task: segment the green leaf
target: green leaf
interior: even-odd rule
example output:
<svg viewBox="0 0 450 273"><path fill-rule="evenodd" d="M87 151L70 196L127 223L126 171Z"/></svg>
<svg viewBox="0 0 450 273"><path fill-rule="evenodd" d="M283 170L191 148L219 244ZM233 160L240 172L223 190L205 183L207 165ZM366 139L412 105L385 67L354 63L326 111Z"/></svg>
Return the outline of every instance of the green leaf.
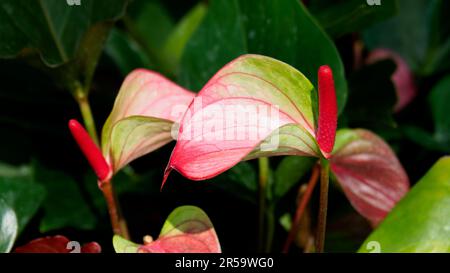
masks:
<svg viewBox="0 0 450 273"><path fill-rule="evenodd" d="M438 0L433 1L423 0L412 1L406 0L399 0L399 13L394 17L376 25L364 32L364 40L370 49L382 47L391 49L400 54L407 62L414 72L424 75L429 75L437 71L449 68L450 48L450 24L448 18L448 12L450 5L450 1Z"/></svg>
<svg viewBox="0 0 450 273"><path fill-rule="evenodd" d="M118 235L114 235L113 238L113 246L116 253L137 253L139 248L139 245L125 239Z"/></svg>
<svg viewBox="0 0 450 273"><path fill-rule="evenodd" d="M317 160L316 158L307 157L291 156L287 156L280 162L275 172L275 182L273 187L274 197L275 200L279 200L281 198L303 178L311 169Z"/></svg>
<svg viewBox="0 0 450 273"><path fill-rule="evenodd" d="M382 252L450 252L450 217L450 180L450 157L444 157L439 160L397 205L375 231L368 237L359 250L359 252L369 252L372 242L378 243Z"/></svg>
<svg viewBox="0 0 450 273"><path fill-rule="evenodd" d="M0 173L0 198L13 209L17 216L18 225L20 233L31 218L37 211L46 194L44 188L40 185L34 182L32 169L28 167L19 167L19 169L6 165L2 165L2 169L4 173Z"/></svg>
<svg viewBox="0 0 450 273"><path fill-rule="evenodd" d="M203 19L206 13L206 6L201 2L193 7L180 21L175 27L167 38L160 54L161 54L167 69L173 73L177 70L183 53L186 45L189 40Z"/></svg>
<svg viewBox="0 0 450 273"><path fill-rule="evenodd" d="M128 11L128 14L125 18L125 23L132 36L146 48L151 55L150 57L156 57L175 26L175 23L166 9L159 1L137 0L130 4Z"/></svg>
<svg viewBox="0 0 450 273"><path fill-rule="evenodd" d="M428 97L429 107L431 111L434 124L434 132L432 133L413 125L407 125L402 128L406 136L417 144L430 150L450 152L450 118L448 114L448 106L450 102L450 76L446 76L435 85Z"/></svg>
<svg viewBox="0 0 450 273"><path fill-rule="evenodd" d="M33 176L32 169L26 166L20 167L16 167L0 164L0 252L8 252L11 248L17 235L21 232L29 221L37 211L45 196L45 191L43 187L33 181Z"/></svg>
<svg viewBox="0 0 450 273"><path fill-rule="evenodd" d="M443 151L450 152L450 148L444 146L437 142L432 133L429 132L419 127L412 125L405 125L401 127L402 131L407 138L415 143L420 146L433 151Z"/></svg>
<svg viewBox="0 0 450 273"><path fill-rule="evenodd" d="M44 214L40 222L40 230L42 233L63 228L70 227L85 230L89 230L95 228L97 221L81 192L79 186L73 178L59 171L47 169L39 164L34 164L34 180L41 185L45 187L47 194L43 203Z"/></svg>
<svg viewBox="0 0 450 273"><path fill-rule="evenodd" d="M179 65L180 59L186 44L192 34L196 29L206 13L206 8L204 4L200 3L195 6L176 24L163 6L159 2L143 1L135 1L130 7L128 16L125 21L126 27L133 38L143 49L147 56L158 70L170 76L175 75Z"/></svg>
<svg viewBox="0 0 450 273"><path fill-rule="evenodd" d="M124 19L125 26L133 41L136 41L143 50L150 61L157 69L165 74L170 74L174 72L170 71L162 53L164 45L170 34L173 30L175 26L174 21L164 6L158 1L138 0L132 2Z"/></svg>
<svg viewBox="0 0 450 273"><path fill-rule="evenodd" d="M0 200L0 253L7 253L11 250L17 235L18 229L17 217L13 209L9 206L6 203L1 197Z"/></svg>
<svg viewBox="0 0 450 273"><path fill-rule="evenodd" d="M437 83L433 88L429 96L429 102L433 117L434 121L435 130L434 137L438 143L446 147L450 150L450 116L448 111L448 107L450 102L450 75L449 75Z"/></svg>
<svg viewBox="0 0 450 273"><path fill-rule="evenodd" d="M4 58L16 57L20 54L30 50L38 52L46 65L51 66L56 66L67 62L72 59L75 55L82 39L91 26L106 20L116 20L124 11L124 0L83 0L81 5L77 6L70 6L64 1L42 0L38 1L20 0L3 0L0 4L0 32L2 37L2 42L0 45L0 56Z"/></svg>
<svg viewBox="0 0 450 273"><path fill-rule="evenodd" d="M210 2L206 16L188 43L182 58L179 79L183 86L187 86L191 90L199 90L214 74L218 70L236 57L246 53L254 53L269 56L280 60L292 65L305 73L306 77L311 80L313 84L317 84L317 71L320 65L329 64L334 73L339 110L342 110L346 100L347 86L345 78L343 65L338 52L332 41L298 0L215 0Z"/></svg>
<svg viewBox="0 0 450 273"><path fill-rule="evenodd" d="M257 172L249 162L241 162L232 168L222 175L216 177L211 180L212 184L217 187L226 191L234 196L246 201L256 204L257 202L258 180Z"/></svg>
<svg viewBox="0 0 450 273"><path fill-rule="evenodd" d="M153 65L142 47L132 39L124 32L120 30L116 29L112 29L105 47L105 51L108 56L112 59L119 69L122 75L126 75L136 68L151 68L155 65Z"/></svg>
<svg viewBox="0 0 450 273"><path fill-rule="evenodd" d="M311 3L309 7L310 11L317 19L328 34L334 37L339 37L345 34L362 30L375 23L386 19L394 15L398 9L398 1L394 0L385 1L380 5L368 5L366 1L356 0L335 1L325 0L316 0Z"/></svg>
<svg viewBox="0 0 450 273"><path fill-rule="evenodd" d="M93 74L112 23L124 13L127 0L83 0L83 4L70 6L64 1L42 0L37 1L19 0L5 0L0 3L0 34L4 39L0 46L0 58L28 57L27 59L32 65L41 69L51 76L57 84L79 96L83 96L89 91Z"/></svg>
<svg viewBox="0 0 450 273"><path fill-rule="evenodd" d="M372 65L366 66L360 70L351 75L349 79L349 98L343 115L347 120L349 127L354 127L363 124L365 128L376 130L387 128L391 128L395 126L395 122L393 116L394 109L397 99L395 88L391 79L393 73L395 69L395 64L390 61L381 61Z"/></svg>

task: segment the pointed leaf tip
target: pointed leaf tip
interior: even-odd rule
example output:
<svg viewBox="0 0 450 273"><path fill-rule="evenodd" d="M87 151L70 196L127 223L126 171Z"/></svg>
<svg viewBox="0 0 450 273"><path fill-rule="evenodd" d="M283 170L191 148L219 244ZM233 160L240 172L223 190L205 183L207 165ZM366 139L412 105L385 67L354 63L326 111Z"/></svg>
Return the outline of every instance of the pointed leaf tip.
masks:
<svg viewBox="0 0 450 273"><path fill-rule="evenodd" d="M173 169L172 167L168 165L165 170L164 173L163 179L160 189L161 192L170 174Z"/></svg>
<svg viewBox="0 0 450 273"><path fill-rule="evenodd" d="M106 161L97 145L96 145L82 125L75 119L71 119L68 124L70 130L72 135L97 176L99 180L103 182L107 180L111 177L112 173L110 167Z"/></svg>
<svg viewBox="0 0 450 273"><path fill-rule="evenodd" d="M329 158L334 146L337 124L337 103L332 69L328 65L324 65L319 68L318 75L319 110L317 137L317 141L320 149L325 158Z"/></svg>

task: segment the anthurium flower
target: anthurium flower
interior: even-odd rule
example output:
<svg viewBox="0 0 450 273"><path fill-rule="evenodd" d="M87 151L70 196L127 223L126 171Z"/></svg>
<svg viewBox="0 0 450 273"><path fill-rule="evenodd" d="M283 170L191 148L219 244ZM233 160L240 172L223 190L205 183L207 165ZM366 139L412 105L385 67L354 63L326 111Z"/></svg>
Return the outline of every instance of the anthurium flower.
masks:
<svg viewBox="0 0 450 273"><path fill-rule="evenodd" d="M175 209L169 216L165 222L157 240L152 240L150 236L143 245L136 244L126 240L117 235L114 236L113 241L114 248L117 253L221 253L221 247L215 230L209 218L204 211L197 207L193 206L182 206Z"/></svg>
<svg viewBox="0 0 450 273"><path fill-rule="evenodd" d="M101 247L98 243L94 242L86 243L81 246L75 241L71 241L64 236L57 235L55 236L49 236L35 239L28 243L22 246L17 247L14 251L16 253L101 253Z"/></svg>
<svg viewBox="0 0 450 273"><path fill-rule="evenodd" d="M173 139L171 133L173 124L181 118L194 96L192 92L185 90L159 74L145 69L137 69L129 74L126 78L120 89L111 112L103 127L101 145L102 156L96 149L98 149L87 133L81 132L81 125L76 125L74 120L68 124L77 142L101 181L126 165L133 160L155 150L169 142ZM111 173L106 175L106 168Z"/></svg>
<svg viewBox="0 0 450 273"><path fill-rule="evenodd" d="M342 129L337 132L336 140L336 144L330 159L330 166L332 172L355 209L362 215L369 219L373 226L378 225L395 205L409 190L409 179L404 169L392 150L379 136L367 130L361 129Z"/></svg>
<svg viewBox="0 0 450 273"><path fill-rule="evenodd" d="M262 156L291 154L298 155L320 156L320 151L315 139L315 123L312 94L314 90L313 86L305 76L291 66L279 61L268 57L257 55L243 55L225 66L211 78L198 94L188 109L181 123L177 143L173 151L167 170L175 169L187 177L194 180L201 180L213 177L229 169L240 161L255 158Z"/></svg>
<svg viewBox="0 0 450 273"><path fill-rule="evenodd" d="M133 160L158 148L173 140L171 135L172 125L181 118L195 94L184 89L157 73L147 70L139 69L130 73L126 78L116 98L112 112L105 123L102 132L102 140L101 142L103 154L115 172Z"/></svg>
<svg viewBox="0 0 450 273"><path fill-rule="evenodd" d="M327 66L319 67L319 103L315 99L315 88L304 75L286 63L265 56L255 55L243 55L226 65L213 76L193 100L180 123L177 142L165 172L163 184L173 168L191 180L202 180L211 178L229 169L241 161L265 156L290 155L321 157L329 158L332 164L339 167L339 161L345 157L332 158L337 122L337 112L335 90L331 68ZM388 211L406 193L408 182L406 175L398 175L394 180L378 180L376 175L369 184L364 178L355 179L352 175L340 175L337 180L343 185L355 189L359 188L358 197L344 189L348 199L355 200L353 204L360 208L360 213L376 223L382 213L373 213L374 207L384 212ZM373 168L372 163L378 163L378 157L374 150L391 150L380 138L370 138L361 148L367 148L367 152L359 155L364 164L350 164L344 168L351 166L361 171ZM393 152L385 152L386 162L398 162ZM391 202L383 203L383 198L373 199L377 194L386 195ZM394 166L403 174L403 169L399 163L388 169L395 174ZM389 191L378 191L387 184ZM314 114L318 107L318 123ZM360 205L365 202L371 206ZM359 175L358 171L350 174ZM390 190L398 191L393 194ZM380 167L380 171L387 170Z"/></svg>

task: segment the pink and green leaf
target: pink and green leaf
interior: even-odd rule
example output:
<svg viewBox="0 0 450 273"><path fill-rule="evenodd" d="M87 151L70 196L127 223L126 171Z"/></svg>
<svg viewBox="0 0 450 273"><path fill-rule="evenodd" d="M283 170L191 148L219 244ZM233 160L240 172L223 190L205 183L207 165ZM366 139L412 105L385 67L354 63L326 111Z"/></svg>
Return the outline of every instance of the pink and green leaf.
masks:
<svg viewBox="0 0 450 273"><path fill-rule="evenodd" d="M217 235L211 222L205 212L199 208L194 206L182 206L174 210L169 216L165 222L157 240L140 245L128 241L116 235L113 239L114 249L119 253L206 253L221 253L221 247Z"/></svg>
<svg viewBox="0 0 450 273"><path fill-rule="evenodd" d="M378 225L395 205L409 191L409 179L404 169L394 153L389 146L379 137L370 131L362 129L343 129L338 131L336 139L336 143L330 160L331 170L342 188L345 194L353 206L358 212L369 220L374 226Z"/></svg>
<svg viewBox="0 0 450 273"><path fill-rule="evenodd" d="M174 122L178 122L194 96L194 93L184 89L160 75L154 72L142 69L138 69L130 73L125 80L120 90L111 113L104 125L102 133L102 150L103 154L115 172L131 161L160 147L172 140L171 133L171 129Z"/></svg>
<svg viewBox="0 0 450 273"><path fill-rule="evenodd" d="M189 107L186 114L181 122L177 143L173 152L166 172L166 176L171 169L175 169L187 177L194 180L200 180L213 177L227 170L242 160L263 156L280 155L291 155L316 156L320 154L315 139L315 123L313 107L313 97L314 87L306 77L294 68L283 62L267 57L259 55L243 55L226 65L205 85ZM257 109L241 122L236 122L239 117L227 116L237 112L242 118L242 113L246 114L245 109ZM273 143L273 137L278 138L275 147L267 147L268 143ZM274 113L278 113L278 117L274 118Z"/></svg>

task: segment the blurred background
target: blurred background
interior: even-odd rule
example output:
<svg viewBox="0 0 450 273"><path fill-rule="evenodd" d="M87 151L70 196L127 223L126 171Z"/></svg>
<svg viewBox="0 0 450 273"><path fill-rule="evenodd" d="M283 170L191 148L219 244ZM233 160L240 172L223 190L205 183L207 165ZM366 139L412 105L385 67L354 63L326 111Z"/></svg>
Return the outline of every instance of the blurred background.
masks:
<svg viewBox="0 0 450 273"><path fill-rule="evenodd" d="M20 195L15 204L25 215L16 245L22 245L37 237L60 234L81 242L98 241L105 252L112 252L112 234L105 204L93 173L69 133L66 122L73 117L82 120L77 100L88 95L98 133L111 110L115 97L125 76L135 68L146 68L158 71L186 88L197 92L220 67L241 54L256 53L270 56L289 63L304 73L316 84L316 68L326 62L338 68L338 96L340 108L339 127L367 128L382 136L394 149L413 183L421 177L438 158L450 152L450 121L447 108L450 99L450 2L434 0L367 1L363 0L313 0L300 2L295 0L214 0L206 1L184 0L80 0L80 5L74 0L11 1L0 0L0 194ZM173 143L135 161L115 178L114 182L133 240L139 243L146 234L156 237L167 215L178 206L187 204L199 206L208 214L217 231L224 252L253 252L257 250L257 190L258 168L254 161L244 162L213 180L192 182L173 172L163 190L159 191L163 172L173 147ZM331 186L326 250L331 252L356 251L371 230L370 224L355 212L339 188ZM298 186L309 178L308 173L294 174L297 170L277 170L282 158L271 158L272 179L296 179L274 207L275 229L272 251L279 252L287 235L286 227L295 208ZM315 193L310 213L315 215L317 197ZM299 252L305 244L300 234L297 241ZM17 189L10 186L11 181L21 181Z"/></svg>

